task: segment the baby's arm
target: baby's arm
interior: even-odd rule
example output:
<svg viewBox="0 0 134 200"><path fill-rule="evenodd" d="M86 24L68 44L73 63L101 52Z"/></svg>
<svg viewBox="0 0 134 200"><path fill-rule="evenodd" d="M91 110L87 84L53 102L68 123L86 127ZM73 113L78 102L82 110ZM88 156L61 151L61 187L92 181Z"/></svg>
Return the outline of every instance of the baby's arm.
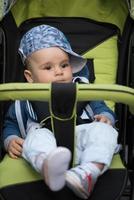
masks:
<svg viewBox="0 0 134 200"><path fill-rule="evenodd" d="M24 139L22 139L18 125L18 123L16 117L15 109L14 104L12 104L9 109L7 113L5 118L3 130L3 134L2 139L3 139L3 143L5 150L9 153L10 157L15 158L17 158L21 156L22 150L22 144L23 146Z"/></svg>

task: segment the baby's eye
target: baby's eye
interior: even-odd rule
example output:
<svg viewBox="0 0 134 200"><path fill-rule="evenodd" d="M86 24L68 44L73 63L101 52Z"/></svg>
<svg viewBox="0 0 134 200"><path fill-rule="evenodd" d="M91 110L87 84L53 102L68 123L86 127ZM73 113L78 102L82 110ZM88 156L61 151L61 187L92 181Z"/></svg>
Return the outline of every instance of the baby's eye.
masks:
<svg viewBox="0 0 134 200"><path fill-rule="evenodd" d="M70 63L64 63L60 66L63 68L69 67L70 65Z"/></svg>
<svg viewBox="0 0 134 200"><path fill-rule="evenodd" d="M51 70L52 68L52 66L44 66L44 69L47 70Z"/></svg>

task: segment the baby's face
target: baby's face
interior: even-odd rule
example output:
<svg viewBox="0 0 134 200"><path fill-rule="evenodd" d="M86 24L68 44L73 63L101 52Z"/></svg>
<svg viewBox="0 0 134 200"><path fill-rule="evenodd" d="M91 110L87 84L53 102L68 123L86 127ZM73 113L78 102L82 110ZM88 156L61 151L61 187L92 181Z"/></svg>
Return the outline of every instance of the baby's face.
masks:
<svg viewBox="0 0 134 200"><path fill-rule="evenodd" d="M30 63L30 70L25 70L24 74L28 82L41 83L59 82L64 83L73 81L72 80L72 67L71 67L68 54L59 48L57 47L50 47L52 48L47 48L39 50L35 52L28 58Z"/></svg>

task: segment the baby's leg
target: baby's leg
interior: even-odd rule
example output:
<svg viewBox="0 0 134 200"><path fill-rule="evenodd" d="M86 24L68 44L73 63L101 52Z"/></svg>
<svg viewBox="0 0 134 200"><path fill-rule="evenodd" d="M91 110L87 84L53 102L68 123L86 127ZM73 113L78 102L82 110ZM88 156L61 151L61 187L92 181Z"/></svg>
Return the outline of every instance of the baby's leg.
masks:
<svg viewBox="0 0 134 200"><path fill-rule="evenodd" d="M76 128L76 142L77 146L76 153L76 163L77 167L73 168L67 172L66 177L67 184L76 194L78 196L84 199L88 198L95 184L98 177L101 174L108 168L111 162L117 143L117 138L118 134L116 130L111 126L107 124L100 122L92 122L94 123L81 125Z"/></svg>
<svg viewBox="0 0 134 200"><path fill-rule="evenodd" d="M44 161L50 152L56 149L57 147L55 138L52 132L49 130L45 128L40 128L37 123L37 126L35 122L35 125L30 128L27 134L27 136L24 142L23 146L23 150L22 155L35 169L37 171L41 173L42 167L42 165Z"/></svg>
<svg viewBox="0 0 134 200"><path fill-rule="evenodd" d="M110 166L113 156L114 153L117 146L117 144L118 132L110 125L105 123L99 122L94 122L86 126L85 124L85 141L84 138L82 143L80 140L78 142L82 149L83 146L82 155L80 159L80 164L82 165L90 162L98 164L98 165L97 165L102 171L102 173ZM104 165L105 165L103 170L102 170L102 165ZM100 166L99 164L103 164L101 165Z"/></svg>
<svg viewBox="0 0 134 200"><path fill-rule="evenodd" d="M22 155L35 169L37 171L43 175L45 182L51 190L55 191L59 190L63 188L65 184L65 173L68 168L71 157L71 153L70 152L67 148L61 147L57 147L55 138L53 133L49 130L45 128L40 128L38 124L34 123L29 130L26 138L23 145L23 151Z"/></svg>

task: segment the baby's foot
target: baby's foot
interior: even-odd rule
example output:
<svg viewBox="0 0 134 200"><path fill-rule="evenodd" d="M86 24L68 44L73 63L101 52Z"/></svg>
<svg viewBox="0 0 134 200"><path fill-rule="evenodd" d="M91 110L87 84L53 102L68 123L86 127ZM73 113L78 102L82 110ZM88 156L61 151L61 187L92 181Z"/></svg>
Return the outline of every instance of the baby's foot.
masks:
<svg viewBox="0 0 134 200"><path fill-rule="evenodd" d="M79 169L78 171L77 168L77 167L72 169L68 171L67 170L66 177L66 183L69 188L79 197L83 199L88 199L93 188L93 182L92 177L90 171L87 175L86 171L84 174L82 169L81 173L82 172L81 174Z"/></svg>
<svg viewBox="0 0 134 200"><path fill-rule="evenodd" d="M45 160L43 166L42 172L45 180L45 182L52 191L57 191L61 189L65 186L65 173L69 166L69 165L71 158L71 151L66 148L62 147L58 147L57 149L48 155L48 156Z"/></svg>

